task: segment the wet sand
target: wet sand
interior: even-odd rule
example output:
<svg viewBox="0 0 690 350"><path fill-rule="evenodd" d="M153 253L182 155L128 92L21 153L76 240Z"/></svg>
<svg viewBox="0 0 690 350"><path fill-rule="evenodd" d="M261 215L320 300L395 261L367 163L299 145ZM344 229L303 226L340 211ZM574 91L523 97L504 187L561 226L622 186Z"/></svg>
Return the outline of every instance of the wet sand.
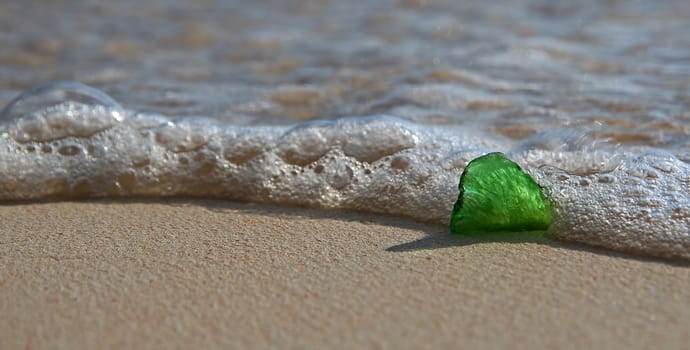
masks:
<svg viewBox="0 0 690 350"><path fill-rule="evenodd" d="M614 347L619 348L682 348L690 342L690 267L687 263L645 259L552 241L539 236L472 239L447 235L446 229L388 217L202 200L125 200L2 205L0 214L0 349L33 348L292 348L556 348Z"/></svg>

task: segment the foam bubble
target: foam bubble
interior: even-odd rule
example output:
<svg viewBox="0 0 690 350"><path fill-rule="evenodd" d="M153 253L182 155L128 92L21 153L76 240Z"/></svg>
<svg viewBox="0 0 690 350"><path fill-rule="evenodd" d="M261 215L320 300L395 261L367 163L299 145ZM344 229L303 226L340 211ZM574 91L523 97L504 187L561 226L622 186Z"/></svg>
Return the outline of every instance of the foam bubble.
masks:
<svg viewBox="0 0 690 350"><path fill-rule="evenodd" d="M283 159L288 163L303 166L312 163L325 155L330 149L337 148L342 150L344 155L351 157L361 162L371 163L415 146L419 138L414 131L413 125L398 119L387 116L376 116L378 117L341 119L336 121L320 121L307 123L296 126L283 135L279 141L280 153Z"/></svg>
<svg viewBox="0 0 690 350"><path fill-rule="evenodd" d="M124 112L117 102L102 92L98 90L76 82L57 82L36 87L26 91L15 98L0 112L0 124L4 131L17 141L23 143L34 141L50 141L71 136L78 137L88 137L95 133L111 127L125 119Z"/></svg>

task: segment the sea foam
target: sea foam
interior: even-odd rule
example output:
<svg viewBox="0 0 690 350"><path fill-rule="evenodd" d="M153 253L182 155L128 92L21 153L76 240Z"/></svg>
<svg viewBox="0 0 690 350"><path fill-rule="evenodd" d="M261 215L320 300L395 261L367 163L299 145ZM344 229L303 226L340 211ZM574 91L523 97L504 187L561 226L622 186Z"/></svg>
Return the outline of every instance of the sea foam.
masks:
<svg viewBox="0 0 690 350"><path fill-rule="evenodd" d="M611 147L572 129L548 132L517 141L486 133L470 126L417 124L387 115L346 118L329 121L315 121L289 126L238 126L198 117L170 118L160 115L139 113L122 107L104 93L77 83L59 82L29 90L10 102L0 115L0 199L5 201L53 198L182 196L216 198L390 214L447 226L453 203L457 197L459 175L470 160L487 152L502 151L518 163L538 181L555 206L554 222L548 234L555 238L652 256L690 259L690 166L670 153L649 148Z"/></svg>

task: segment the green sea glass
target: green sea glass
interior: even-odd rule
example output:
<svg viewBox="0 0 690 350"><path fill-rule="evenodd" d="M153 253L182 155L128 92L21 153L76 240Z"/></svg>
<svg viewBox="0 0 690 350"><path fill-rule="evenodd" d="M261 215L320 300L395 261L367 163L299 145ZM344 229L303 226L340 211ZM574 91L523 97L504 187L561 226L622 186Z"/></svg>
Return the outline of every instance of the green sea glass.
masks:
<svg viewBox="0 0 690 350"><path fill-rule="evenodd" d="M544 195L540 186L514 162L497 152L484 155L473 160L468 164L461 176L459 186L460 193L452 211L450 227L452 233L463 234L470 234L494 232L539 231L547 230L551 223L552 210L550 202Z"/></svg>

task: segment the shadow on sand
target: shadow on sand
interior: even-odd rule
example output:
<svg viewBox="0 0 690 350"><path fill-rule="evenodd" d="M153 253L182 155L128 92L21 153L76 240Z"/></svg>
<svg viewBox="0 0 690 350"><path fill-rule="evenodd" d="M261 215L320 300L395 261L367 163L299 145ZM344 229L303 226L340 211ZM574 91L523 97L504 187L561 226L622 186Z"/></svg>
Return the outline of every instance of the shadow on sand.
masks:
<svg viewBox="0 0 690 350"><path fill-rule="evenodd" d="M251 214L278 217L285 217L304 218L318 220L331 220L348 221L374 225L384 225L423 232L426 236L420 239L388 247L386 251L395 253L472 245L498 242L519 244L528 243L544 245L556 248L572 249L597 254L620 258L661 263L677 266L690 267L690 261L676 260L642 256L613 251L577 243L558 241L552 239L544 232L491 233L485 234L461 235L450 234L449 229L445 226L421 223L409 219L377 214L306 208L291 206L283 206L216 199L167 197L169 198L136 198L74 199L41 201L40 203L52 203L66 201L87 202L92 205L105 204L148 203L163 204L182 207L189 206L201 206L209 210L218 212L233 211L239 211ZM1 202L0 206L22 205L38 203L31 201L20 202Z"/></svg>
<svg viewBox="0 0 690 350"><path fill-rule="evenodd" d="M249 203L210 200L188 201L186 205L202 205L211 210L240 210L249 213L271 216L291 216L318 220L325 219L357 222L361 223L390 226L419 231L423 232L426 236L420 239L392 246L384 249L389 252L404 252L445 248L498 242L520 244L527 243L543 245L556 248L569 249L626 259L662 263L675 266L690 267L690 261L677 260L643 256L610 250L577 243L552 240L544 231L524 232L510 232L464 235L451 234L447 226L437 225L417 222L409 219L377 214L353 212L347 212L331 210L316 209ZM186 203L181 198L177 203Z"/></svg>

